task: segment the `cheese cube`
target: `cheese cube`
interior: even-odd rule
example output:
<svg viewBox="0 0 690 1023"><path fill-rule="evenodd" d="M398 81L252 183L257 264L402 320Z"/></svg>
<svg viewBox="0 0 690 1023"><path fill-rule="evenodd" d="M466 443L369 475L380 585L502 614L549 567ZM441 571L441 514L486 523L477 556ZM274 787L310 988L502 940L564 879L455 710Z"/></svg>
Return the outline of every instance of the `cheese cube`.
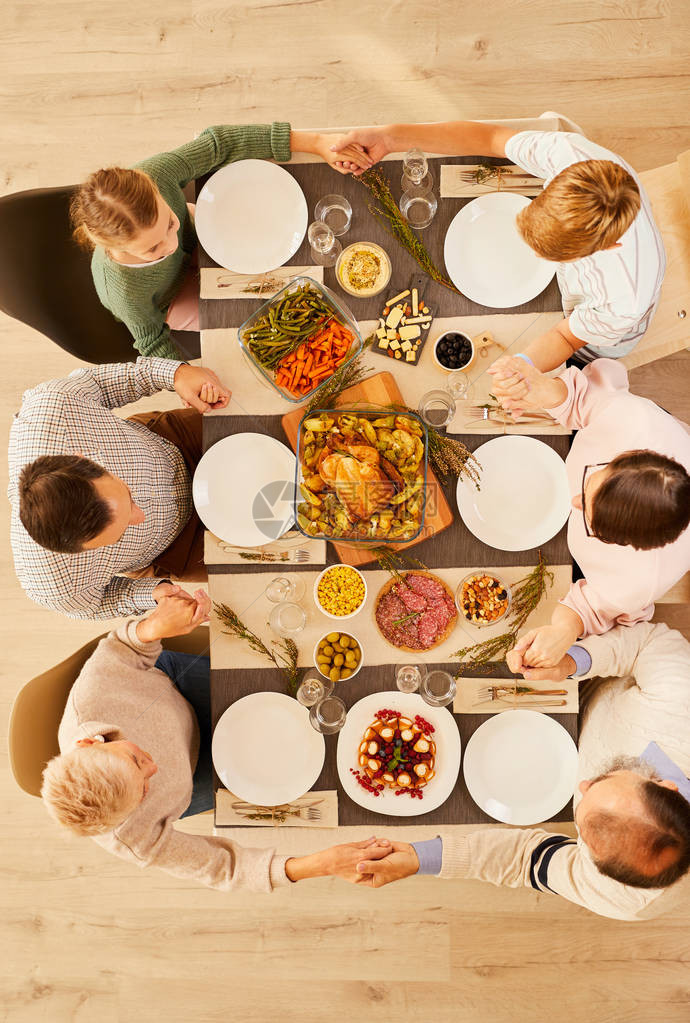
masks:
<svg viewBox="0 0 690 1023"><path fill-rule="evenodd" d="M416 360L416 351L412 350L406 353L406 361L409 362L415 362Z"/></svg>
<svg viewBox="0 0 690 1023"><path fill-rule="evenodd" d="M400 348L400 342L396 339L392 339L389 346L394 351Z"/></svg>
<svg viewBox="0 0 690 1023"><path fill-rule="evenodd" d="M376 330L376 336L381 339L385 338L386 336L386 328L384 327Z"/></svg>
<svg viewBox="0 0 690 1023"><path fill-rule="evenodd" d="M388 340L397 340L398 334L395 329L390 329L386 331L386 336Z"/></svg>
<svg viewBox="0 0 690 1023"><path fill-rule="evenodd" d="M389 341L386 339L381 339L378 346L381 349L388 349L389 345Z"/></svg>
<svg viewBox="0 0 690 1023"><path fill-rule="evenodd" d="M406 340L402 342L401 346L401 350L405 352L409 352L412 347L412 343L408 340Z"/></svg>
<svg viewBox="0 0 690 1023"><path fill-rule="evenodd" d="M404 309L400 306L394 306L391 310L386 320L386 324L388 328L394 328L398 326L403 315Z"/></svg>

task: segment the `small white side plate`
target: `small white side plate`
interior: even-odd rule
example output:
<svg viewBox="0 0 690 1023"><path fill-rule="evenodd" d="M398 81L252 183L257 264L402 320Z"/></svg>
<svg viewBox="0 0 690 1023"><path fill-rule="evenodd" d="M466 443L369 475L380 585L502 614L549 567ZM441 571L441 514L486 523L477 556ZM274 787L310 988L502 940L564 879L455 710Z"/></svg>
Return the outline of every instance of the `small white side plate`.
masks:
<svg viewBox="0 0 690 1023"><path fill-rule="evenodd" d="M473 199L458 212L448 227L444 247L444 257L447 271L454 284L466 297L479 304L495 308L509 308L528 302L542 292L554 276L556 264L541 258L522 240L516 224L516 215L530 203L529 199L521 195L496 192Z"/></svg>
<svg viewBox="0 0 690 1023"><path fill-rule="evenodd" d="M256 547L277 540L294 523L295 454L275 438L259 433L242 433L225 437L212 446L203 456L197 465L192 486L194 504L201 520L219 539L236 546Z"/></svg>
<svg viewBox="0 0 690 1023"><path fill-rule="evenodd" d="M477 805L495 820L514 825L532 825L549 819L561 810L573 795L578 763L578 753L575 743L563 726L547 715L533 711L518 709L496 714L481 724L468 741L464 756L463 771L468 790Z"/></svg>
<svg viewBox="0 0 690 1023"><path fill-rule="evenodd" d="M291 802L309 791L320 775L325 757L324 737L310 725L308 711L294 699L284 694L269 692L256 692L236 701L224 713L218 722L212 738L212 758L217 774L226 787L241 799L257 805L273 806Z"/></svg>
<svg viewBox="0 0 690 1023"><path fill-rule="evenodd" d="M248 159L228 164L214 173L203 187L198 197L195 210L195 224L197 235L203 247L215 262L229 270L240 273L255 274L273 270L282 265L295 254L305 236L308 219L308 207L303 191L293 176L282 167L263 160Z"/></svg>
<svg viewBox="0 0 690 1023"><path fill-rule="evenodd" d="M570 494L564 461L550 446L535 438L519 435L512 435L494 438L477 448L474 453L482 467L480 476L481 490L459 478L456 493L459 512L466 526L480 541L496 549L513 551L530 550L555 536L567 520L571 510Z"/></svg>

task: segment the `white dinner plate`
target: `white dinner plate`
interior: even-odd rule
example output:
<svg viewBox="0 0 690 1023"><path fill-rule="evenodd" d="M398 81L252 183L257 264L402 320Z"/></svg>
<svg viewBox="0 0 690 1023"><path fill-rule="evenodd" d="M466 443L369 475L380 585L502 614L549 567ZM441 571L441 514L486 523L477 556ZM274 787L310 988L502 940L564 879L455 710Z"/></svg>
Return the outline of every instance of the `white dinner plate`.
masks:
<svg viewBox="0 0 690 1023"><path fill-rule="evenodd" d="M468 529L481 541L493 548L512 551L530 550L544 543L558 533L568 518L572 506L564 461L550 446L532 437L517 435L496 437L477 448L474 453L481 466L480 481L481 489L477 490L472 484L459 477L456 492L459 513Z"/></svg>
<svg viewBox="0 0 690 1023"><path fill-rule="evenodd" d="M321 773L325 757L324 737L312 727L309 721L309 712L294 699L284 694L272 692L255 692L231 704L218 721L212 738L212 758L217 774L226 787L241 799L260 806L273 806L291 802L309 791Z"/></svg>
<svg viewBox="0 0 690 1023"><path fill-rule="evenodd" d="M308 219L308 206L301 187L292 175L281 167L263 160L248 159L226 165L214 173L203 187L197 199L194 218L197 235L203 247L213 260L228 270L248 274L268 272L282 265L295 254L305 236Z"/></svg>
<svg viewBox="0 0 690 1023"><path fill-rule="evenodd" d="M236 546L256 547L278 539L294 522L295 454L279 441L265 434L243 433L225 437L212 446L199 461L193 479L193 498L196 509L205 526L221 540Z"/></svg>
<svg viewBox="0 0 690 1023"><path fill-rule="evenodd" d="M483 811L496 820L513 825L532 825L547 820L563 809L573 794L576 780L578 753L575 743L563 726L547 715L534 711L516 709L494 715L480 725L470 738L465 749L463 769L468 790L474 801Z"/></svg>
<svg viewBox="0 0 690 1023"><path fill-rule="evenodd" d="M556 270L556 264L541 258L524 242L518 231L515 217L531 200L521 195L496 192L475 198L464 206L451 221L445 237L444 256L447 272L456 287L469 299L484 306L499 308L508 308L526 303L541 293L552 279Z"/></svg>
<svg viewBox="0 0 690 1023"><path fill-rule="evenodd" d="M340 781L347 795L356 803L366 809L392 816L416 816L430 812L446 801L455 786L459 771L461 755L461 742L456 722L447 708L433 708L427 705L418 694L403 694L397 691L376 693L363 698L348 710L346 722L338 737L337 756L337 768ZM437 746L435 771L436 775L424 790L422 799L396 795L394 790L384 789L377 797L360 786L350 769L358 770L358 750L364 733L381 709L399 710L401 715L413 718L419 714L434 727L434 740Z"/></svg>

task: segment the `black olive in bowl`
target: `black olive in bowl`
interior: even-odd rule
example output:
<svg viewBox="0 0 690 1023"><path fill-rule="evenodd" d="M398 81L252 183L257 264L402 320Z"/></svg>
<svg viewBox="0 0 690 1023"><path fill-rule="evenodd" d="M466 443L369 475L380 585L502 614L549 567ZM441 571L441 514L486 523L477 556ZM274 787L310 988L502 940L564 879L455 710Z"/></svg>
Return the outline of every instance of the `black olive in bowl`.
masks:
<svg viewBox="0 0 690 1023"><path fill-rule="evenodd" d="M474 357L474 345L470 338L458 331L451 330L441 334L434 344L433 354L435 360L440 367L449 371L468 368Z"/></svg>

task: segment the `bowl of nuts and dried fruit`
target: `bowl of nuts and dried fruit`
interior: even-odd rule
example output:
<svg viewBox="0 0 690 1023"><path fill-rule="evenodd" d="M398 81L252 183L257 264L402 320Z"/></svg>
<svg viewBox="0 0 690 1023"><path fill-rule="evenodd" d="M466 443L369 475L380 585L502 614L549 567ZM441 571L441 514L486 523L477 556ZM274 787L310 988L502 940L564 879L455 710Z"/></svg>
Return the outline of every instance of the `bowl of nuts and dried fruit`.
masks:
<svg viewBox="0 0 690 1023"><path fill-rule="evenodd" d="M510 587L492 574L484 571L477 571L469 574L461 581L456 591L456 605L463 618L471 624L480 628L495 624L505 617L510 607L511 601Z"/></svg>

